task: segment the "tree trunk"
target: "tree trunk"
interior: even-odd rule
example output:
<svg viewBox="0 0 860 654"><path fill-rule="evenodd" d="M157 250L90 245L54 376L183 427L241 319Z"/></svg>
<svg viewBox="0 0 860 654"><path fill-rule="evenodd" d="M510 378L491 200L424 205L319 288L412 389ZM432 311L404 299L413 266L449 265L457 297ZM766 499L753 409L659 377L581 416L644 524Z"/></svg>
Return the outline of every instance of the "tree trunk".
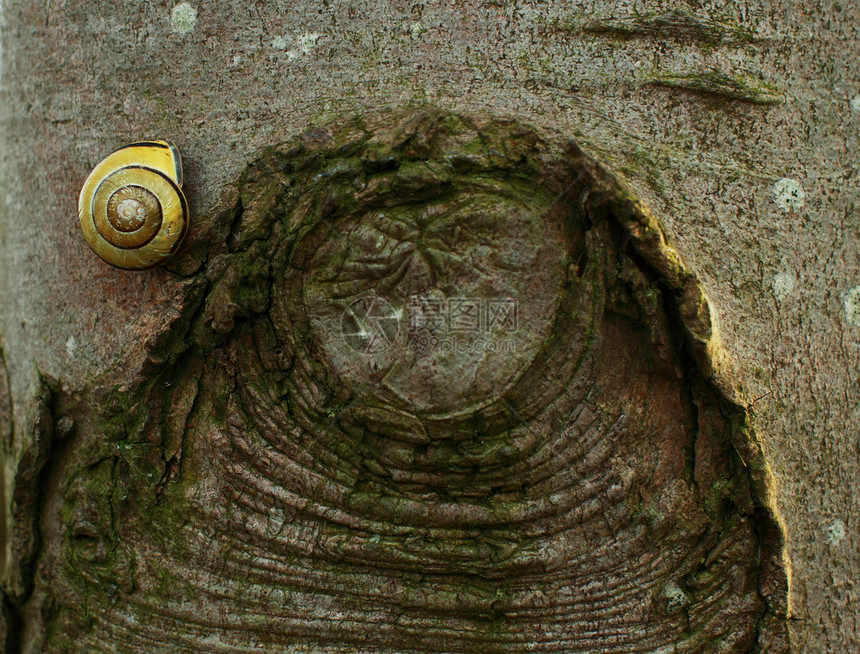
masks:
<svg viewBox="0 0 860 654"><path fill-rule="evenodd" d="M426 2L408 8L332 3L99 6L72 0L57 7L8 1L2 11L3 162L0 213L0 433L3 437L3 630L7 651L40 652L522 652L853 652L858 647L855 592L858 393L852 381L860 338L853 160L860 106L852 88L856 10L840 6L691 7L539 4ZM86 175L112 148L167 137L182 151L192 226L176 257L145 272L110 268L85 245L77 220L76 200Z"/></svg>

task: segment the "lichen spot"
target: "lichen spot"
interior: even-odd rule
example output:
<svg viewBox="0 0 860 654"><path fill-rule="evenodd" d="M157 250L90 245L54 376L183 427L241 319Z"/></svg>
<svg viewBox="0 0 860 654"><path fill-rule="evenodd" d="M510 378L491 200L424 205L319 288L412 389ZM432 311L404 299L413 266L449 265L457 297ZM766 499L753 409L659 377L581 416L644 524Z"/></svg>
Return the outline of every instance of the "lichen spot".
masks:
<svg viewBox="0 0 860 654"><path fill-rule="evenodd" d="M189 2L182 2L174 7L171 12L171 21L173 31L180 34L188 34L194 30L197 22L197 10Z"/></svg>
<svg viewBox="0 0 860 654"><path fill-rule="evenodd" d="M272 40L271 45L272 49L285 51L288 60L292 60L309 53L316 45L321 35L317 33L306 32L294 38L289 36L277 36Z"/></svg>
<svg viewBox="0 0 860 654"><path fill-rule="evenodd" d="M290 44L290 38L286 36L280 35L272 39L271 46L273 49L280 50L287 50Z"/></svg>
<svg viewBox="0 0 860 654"><path fill-rule="evenodd" d="M664 588L663 593L666 603L666 611L671 614L676 613L682 610L690 604L690 602L685 593L675 581L671 581Z"/></svg>
<svg viewBox="0 0 860 654"><path fill-rule="evenodd" d="M794 275L786 272L779 272L774 277L772 283L772 289L777 300L782 300L795 294L797 285L796 279Z"/></svg>
<svg viewBox="0 0 860 654"><path fill-rule="evenodd" d="M844 308L847 320L851 324L857 327L860 327L860 286L855 286L846 293L844 297Z"/></svg>
<svg viewBox="0 0 860 654"><path fill-rule="evenodd" d="M850 107L853 112L860 115L860 95L856 95L850 102Z"/></svg>
<svg viewBox="0 0 860 654"><path fill-rule="evenodd" d="M786 178L782 178L775 183L772 189L777 206L786 213L804 208L805 200L805 194L803 188L797 180Z"/></svg>
<svg viewBox="0 0 860 654"><path fill-rule="evenodd" d="M826 540L829 545L838 545L844 538L846 534L846 527L843 521L838 519L834 521L827 527L825 536Z"/></svg>
<svg viewBox="0 0 860 654"><path fill-rule="evenodd" d="M298 49L304 54L309 53L316 45L321 35L317 33L303 33L297 40Z"/></svg>

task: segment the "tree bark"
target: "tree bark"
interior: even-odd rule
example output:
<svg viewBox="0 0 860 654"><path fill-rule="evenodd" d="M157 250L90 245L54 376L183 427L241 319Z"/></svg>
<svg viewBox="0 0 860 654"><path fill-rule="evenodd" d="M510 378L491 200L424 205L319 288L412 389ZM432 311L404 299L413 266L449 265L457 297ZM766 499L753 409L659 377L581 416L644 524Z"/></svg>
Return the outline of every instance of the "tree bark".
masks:
<svg viewBox="0 0 860 654"><path fill-rule="evenodd" d="M629 11L601 2L575 12L563 4L423 3L408 8L338 3L98 6L73 0L58 7L7 1L2 11L2 204L0 208L0 421L4 466L3 630L7 651L485 651L845 651L856 650L856 572L857 390L853 380L860 336L853 159L860 100L854 100L856 8L735 5L730 11L660 4ZM76 196L89 170L115 146L168 137L182 149L193 224L180 253L164 267L138 273L109 268L84 245L76 220Z"/></svg>

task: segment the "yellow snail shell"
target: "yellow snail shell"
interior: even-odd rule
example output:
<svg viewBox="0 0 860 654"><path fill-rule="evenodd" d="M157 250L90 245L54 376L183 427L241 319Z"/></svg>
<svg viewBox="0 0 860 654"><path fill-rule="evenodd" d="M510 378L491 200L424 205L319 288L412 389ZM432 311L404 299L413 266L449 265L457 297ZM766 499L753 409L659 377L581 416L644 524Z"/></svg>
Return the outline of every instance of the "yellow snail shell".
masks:
<svg viewBox="0 0 860 654"><path fill-rule="evenodd" d="M81 191L78 207L81 227L88 244L101 258L110 264L124 269L146 269L164 262L176 253L188 229L189 217L187 202L181 189L182 181L181 159L177 148L169 141L150 141L134 143L116 150L96 166L86 180Z"/></svg>

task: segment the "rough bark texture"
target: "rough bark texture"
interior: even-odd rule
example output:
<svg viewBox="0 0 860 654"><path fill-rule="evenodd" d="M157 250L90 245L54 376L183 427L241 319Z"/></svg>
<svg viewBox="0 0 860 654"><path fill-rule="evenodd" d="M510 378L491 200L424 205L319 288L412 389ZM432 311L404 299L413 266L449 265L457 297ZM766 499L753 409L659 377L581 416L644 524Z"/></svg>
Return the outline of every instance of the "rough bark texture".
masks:
<svg viewBox="0 0 860 654"><path fill-rule="evenodd" d="M16 484L16 525L27 526L25 544L13 543L12 569L36 572L9 591L27 651L282 651L342 651L346 646L379 651L787 651L782 535L769 503L765 465L742 408L718 389L710 317L700 286L665 245L659 227L638 203L573 143L558 145L520 124L433 112L346 122L281 145L254 164L238 185L238 198L170 268L187 279L176 319L148 351L148 360L131 385L112 389L105 378L75 397L54 390L52 410L78 426L47 467L50 422ZM42 530L26 523L41 507Z"/></svg>
<svg viewBox="0 0 860 654"><path fill-rule="evenodd" d="M597 2L574 11L557 4L423 3L404 9L358 3L267 5L223 2L191 12L158 2L124 7L70 1L59 7L7 2L3 10L2 204L0 210L0 319L6 375L0 377L7 538L2 619L9 648L152 651L146 638L170 633L172 650L295 645L312 651L420 647L442 651L521 651L529 633L539 649L628 651L637 638L646 652L675 641L683 651L784 650L780 542L752 424L774 464L793 563L792 627L798 651L856 651L857 386L858 311L854 154L860 101L852 104L857 8L653 3L628 8ZM168 269L128 274L106 268L80 241L74 216L77 191L91 166L112 148L143 137L174 139L186 154L187 189L197 220L181 259ZM435 285L434 269L448 288L473 291L479 300L521 295L528 306L514 357L446 358L432 339L380 352L340 317L365 290L384 297L390 307ZM303 180L300 200L290 194L301 152L280 145L259 160L235 193L227 189L262 149L338 116L356 116L343 134L307 136L302 146L310 153L391 132L405 114L379 109L430 104L478 116L514 117L542 128L487 127L504 144L535 134L519 160L508 150L464 149L461 170L362 168L348 147L302 165L328 174ZM421 223L434 257L400 275L375 264L373 248L409 244ZM665 247L660 229L575 148L563 152L571 135L617 173L659 217L676 250ZM566 215L528 211L581 172L605 205L565 199ZM440 215L411 215L398 200L447 185L457 192L438 200ZM359 212L362 194L392 200L399 227ZM561 338L578 339L592 333L575 364L548 356ZM391 314L360 303L352 311L388 339ZM486 218L536 235L518 252ZM612 605L636 607L594 623L585 616L614 593ZM517 271L526 256L540 261L543 276L534 288ZM352 188L349 180L388 175L401 186ZM738 363L730 375L707 319L719 319L725 352ZM364 355L394 375L384 385L356 361ZM558 374L545 384L528 376L532 360ZM405 162L425 154L378 137ZM470 245L468 264L450 255L463 237ZM468 234L451 232L450 216L467 217ZM463 364L482 373L469 383L454 372ZM421 375L410 378L402 357L414 357ZM589 316L592 322L566 324L555 315Z"/></svg>

